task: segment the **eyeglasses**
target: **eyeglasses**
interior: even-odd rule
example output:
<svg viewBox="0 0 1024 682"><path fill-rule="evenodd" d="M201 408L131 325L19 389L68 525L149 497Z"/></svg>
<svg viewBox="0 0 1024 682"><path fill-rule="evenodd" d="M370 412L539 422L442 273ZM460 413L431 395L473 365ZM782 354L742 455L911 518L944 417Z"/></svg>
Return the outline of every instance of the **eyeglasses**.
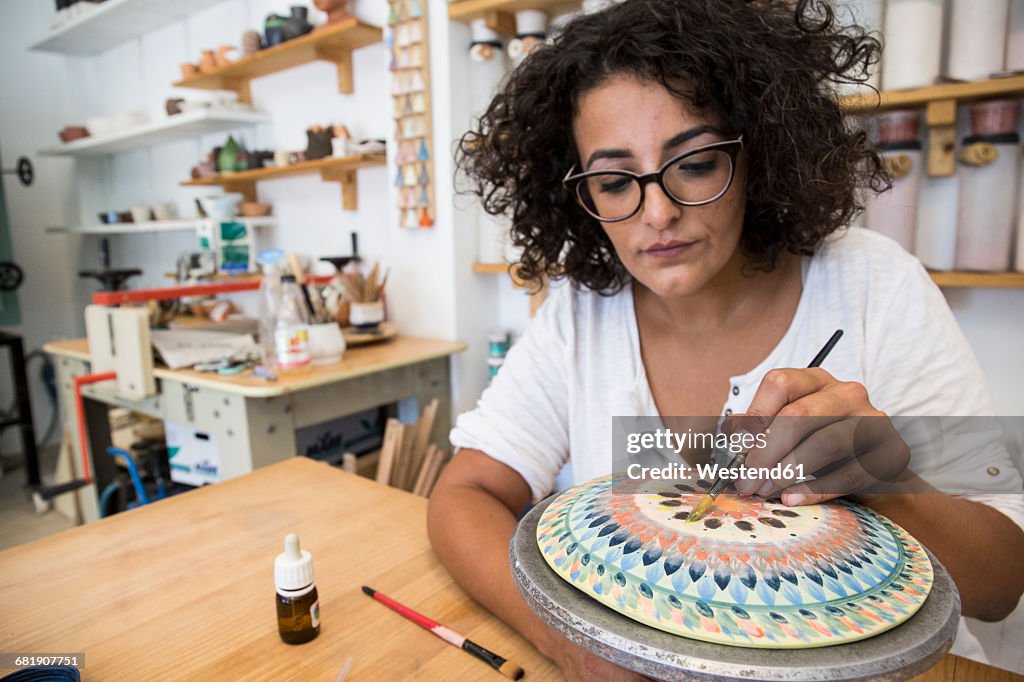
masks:
<svg viewBox="0 0 1024 682"><path fill-rule="evenodd" d="M743 145L742 135L735 139L718 142L687 151L667 161L658 171L641 175L625 170L598 170L574 174L576 166L572 167L563 180L563 186L574 194L577 202L593 217L602 222L619 222L631 218L641 209L644 199L644 189L649 182L656 182L670 199L683 206L700 206L714 202L726 193L734 177L737 156Z"/></svg>

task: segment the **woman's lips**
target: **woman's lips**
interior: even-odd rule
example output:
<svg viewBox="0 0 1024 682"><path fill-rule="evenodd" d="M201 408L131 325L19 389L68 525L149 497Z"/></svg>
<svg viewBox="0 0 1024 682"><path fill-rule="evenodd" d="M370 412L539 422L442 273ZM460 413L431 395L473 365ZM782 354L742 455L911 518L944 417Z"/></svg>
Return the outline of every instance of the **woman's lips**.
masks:
<svg viewBox="0 0 1024 682"><path fill-rule="evenodd" d="M687 242L675 240L669 242L659 243L647 248L642 251L643 254L657 258L669 258L678 256L691 249L696 242L695 241Z"/></svg>

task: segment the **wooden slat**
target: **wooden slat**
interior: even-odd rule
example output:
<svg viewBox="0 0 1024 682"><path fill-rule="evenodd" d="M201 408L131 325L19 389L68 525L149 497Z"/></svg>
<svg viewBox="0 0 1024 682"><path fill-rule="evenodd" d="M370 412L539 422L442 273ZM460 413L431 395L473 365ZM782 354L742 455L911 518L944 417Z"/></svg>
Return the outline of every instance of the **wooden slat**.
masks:
<svg viewBox="0 0 1024 682"><path fill-rule="evenodd" d="M880 94L870 93L842 97L839 101L842 107L850 113L865 113L892 109L922 107L935 100L956 100L960 103L1000 97L1012 97L1024 95L1024 75L965 83L943 84L921 88L901 91L885 91Z"/></svg>
<svg viewBox="0 0 1024 682"><path fill-rule="evenodd" d="M430 634L363 594L360 585L369 585L524 667L529 682L548 682L563 679L554 666L522 638L466 595L454 582L431 549L426 532L426 500L299 456L226 482L215 484L8 550L0 552L0 626L5 650L29 652L86 652L85 680L334 680L348 655L355 659L350 680L448 680L494 682L503 678L486 664ZM278 637L274 606L273 565L288 532L296 532L313 557L322 621L319 638L300 646L288 646Z"/></svg>
<svg viewBox="0 0 1024 682"><path fill-rule="evenodd" d="M931 272L929 276L941 287L1009 288L1024 288L1024 272L992 273L970 272Z"/></svg>
<svg viewBox="0 0 1024 682"><path fill-rule="evenodd" d="M496 12L503 12L507 13L527 9L538 9L545 10L551 17L564 12L579 9L579 1L553 0L461 0L450 3L448 8L449 18L465 22L480 18L486 18L490 14Z"/></svg>

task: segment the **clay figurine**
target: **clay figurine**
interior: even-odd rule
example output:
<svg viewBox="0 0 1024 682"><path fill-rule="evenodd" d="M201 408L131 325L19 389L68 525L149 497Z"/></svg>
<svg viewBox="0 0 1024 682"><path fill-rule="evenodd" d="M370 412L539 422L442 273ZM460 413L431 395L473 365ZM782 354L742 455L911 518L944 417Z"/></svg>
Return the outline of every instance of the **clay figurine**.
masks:
<svg viewBox="0 0 1024 682"><path fill-rule="evenodd" d="M211 49L204 49L202 52L202 56L199 67L200 71L207 73L216 70L217 66L216 53Z"/></svg>
<svg viewBox="0 0 1024 682"><path fill-rule="evenodd" d="M250 56L259 51L262 47L262 42L260 34L256 31L249 30L243 33L241 40L242 49L244 56Z"/></svg>
<svg viewBox="0 0 1024 682"><path fill-rule="evenodd" d="M326 23L316 27L317 31L350 18L353 16L350 10L351 0L314 0L315 7L327 14L327 19Z"/></svg>
<svg viewBox="0 0 1024 682"><path fill-rule="evenodd" d="M284 23L282 29L285 41L291 40L306 34L313 30L313 26L308 20L308 7L302 6L290 6L291 15Z"/></svg>
<svg viewBox="0 0 1024 682"><path fill-rule="evenodd" d="M315 125L307 129L307 148L305 152L305 160L314 160L324 158L332 155L332 140L334 136L334 129L332 125L324 128Z"/></svg>

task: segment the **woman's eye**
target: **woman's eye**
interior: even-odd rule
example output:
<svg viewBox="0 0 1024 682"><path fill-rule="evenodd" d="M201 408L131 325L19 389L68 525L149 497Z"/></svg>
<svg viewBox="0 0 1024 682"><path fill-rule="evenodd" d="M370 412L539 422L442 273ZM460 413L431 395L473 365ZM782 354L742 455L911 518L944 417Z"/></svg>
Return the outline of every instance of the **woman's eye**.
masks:
<svg viewBox="0 0 1024 682"><path fill-rule="evenodd" d="M696 160L686 159L679 163L676 168L679 172L686 175L695 176L705 175L714 171L717 165L716 159Z"/></svg>
<svg viewBox="0 0 1024 682"><path fill-rule="evenodd" d="M632 181L631 179L623 177L614 176L609 178L604 178L599 181L599 191L602 193L618 193L626 190Z"/></svg>

